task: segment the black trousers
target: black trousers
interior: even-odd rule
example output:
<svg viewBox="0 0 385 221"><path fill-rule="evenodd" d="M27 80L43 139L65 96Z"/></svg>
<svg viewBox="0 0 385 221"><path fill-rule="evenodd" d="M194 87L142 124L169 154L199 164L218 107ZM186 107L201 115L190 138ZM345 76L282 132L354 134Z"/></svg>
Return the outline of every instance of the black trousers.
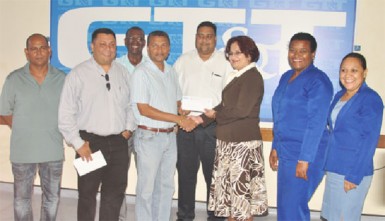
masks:
<svg viewBox="0 0 385 221"><path fill-rule="evenodd" d="M206 200L208 200L212 176L213 166L215 156L216 140L215 132L216 124L214 123L205 128L199 126L191 132L186 132L182 130L179 130L177 136L177 146L178 150L177 159L178 183L178 205L177 218L181 221L193 220L195 217L195 198L197 179L197 175L201 162L202 164L202 169L206 184L206 188L207 192L206 196ZM209 220L216 220L212 212L208 212Z"/></svg>
<svg viewBox="0 0 385 221"><path fill-rule="evenodd" d="M100 186L101 196L99 214L99 220L107 220L111 221L118 220L121 207L127 185L127 179L128 165L129 161L127 140L121 135L100 136L82 131L80 131L80 135L83 140L89 141L92 152L101 151L108 165L82 176L78 176L78 189L79 195L77 216L79 221L95 221L96 203L96 196ZM76 158L80 157L77 153Z"/></svg>

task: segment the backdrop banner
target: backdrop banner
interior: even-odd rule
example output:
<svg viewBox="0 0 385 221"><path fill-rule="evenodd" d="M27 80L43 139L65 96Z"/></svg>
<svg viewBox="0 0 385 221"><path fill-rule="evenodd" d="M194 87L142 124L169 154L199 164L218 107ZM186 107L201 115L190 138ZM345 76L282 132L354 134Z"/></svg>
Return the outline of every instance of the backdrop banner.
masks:
<svg viewBox="0 0 385 221"><path fill-rule="evenodd" d="M68 73L73 67L91 56L90 42L92 32L96 29L102 27L111 28L117 35L117 57L125 54L124 38L126 30L132 26L140 26L147 34L155 30L163 30L169 34L171 42L171 51L167 61L172 65L180 54L195 48L195 35L197 25L203 21L211 21L217 25L217 49L223 50L227 40L233 36L242 35L247 35L254 39L261 53L257 66L263 76L265 84L265 94L261 108L261 121L272 122L271 98L282 74L290 68L287 59L288 43L292 35L298 32L309 32L317 39L318 47L315 61L315 65L328 74L333 83L335 92L340 89L338 76L339 72L339 65L342 57L353 50L354 27L355 21L356 0L211 0L64 0L51 0L51 10L50 43L53 50L51 64Z"/></svg>

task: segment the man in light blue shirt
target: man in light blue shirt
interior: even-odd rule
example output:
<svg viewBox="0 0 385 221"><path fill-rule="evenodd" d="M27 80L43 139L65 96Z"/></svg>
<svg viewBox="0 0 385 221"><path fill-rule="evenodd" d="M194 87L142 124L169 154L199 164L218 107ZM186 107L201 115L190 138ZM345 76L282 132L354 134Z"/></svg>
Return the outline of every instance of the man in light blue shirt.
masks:
<svg viewBox="0 0 385 221"><path fill-rule="evenodd" d="M58 128L58 109L61 91L64 83L65 73L55 68L48 63L51 55L51 50L46 37L40 34L33 34L26 40L26 47L24 51L28 62L25 66L12 72L7 78L4 84L1 96L0 105L0 114L3 122L12 128L10 156L14 178L14 220L33 220L31 200L35 175L38 168L41 182L42 193L42 200L40 220L55 220L56 218L60 196L60 186L64 156L63 139Z"/></svg>
<svg viewBox="0 0 385 221"><path fill-rule="evenodd" d="M148 60L148 57L144 56L143 55L143 47L144 49L146 43L144 31L139 27L138 26L134 26L134 27L129 28L126 33L125 40L125 45L127 49L127 53L122 56L118 58L115 60L125 66L128 71L130 75L134 72L135 67L142 63L143 63Z"/></svg>
<svg viewBox="0 0 385 221"><path fill-rule="evenodd" d="M145 55L144 57L142 52L146 42L145 39L145 33L141 28L137 26L133 26L127 30L125 38L125 45L127 49L127 53L120 57L116 59L116 61L126 67L126 68L131 76L134 71L135 67L143 63L149 59ZM119 220L123 221L127 219L127 204L124 198L122 205L119 216ZM135 153L133 142L134 133L128 141L129 149L129 161L128 168L130 167L131 157L131 153Z"/></svg>
<svg viewBox="0 0 385 221"><path fill-rule="evenodd" d="M172 198L174 191L174 176L176 168L177 149L176 148L176 124L187 131L190 131L196 127L195 122L183 116L178 116L178 108L180 107L182 95L175 70L168 64L165 61L169 54L170 50L170 40L168 34L162 31L155 31L148 34L147 45L147 50L150 60L138 66L133 73L131 80L131 97L135 117L138 128L134 138L135 148L137 155L137 162L138 178L136 190L136 206L135 208L137 221L150 220L170 220Z"/></svg>

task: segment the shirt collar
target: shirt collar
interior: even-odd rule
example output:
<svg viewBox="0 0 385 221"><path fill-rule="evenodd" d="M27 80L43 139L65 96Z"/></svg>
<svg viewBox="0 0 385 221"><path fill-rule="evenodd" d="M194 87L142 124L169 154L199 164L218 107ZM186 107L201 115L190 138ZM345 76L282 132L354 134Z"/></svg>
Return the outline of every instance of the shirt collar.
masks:
<svg viewBox="0 0 385 221"><path fill-rule="evenodd" d="M24 67L24 73L27 74L31 75L30 70L30 64L31 63L27 62ZM47 75L53 74L52 73L52 68L53 68L51 64L49 62L48 66L48 70Z"/></svg>
<svg viewBox="0 0 385 221"><path fill-rule="evenodd" d="M151 65L152 69L153 69L159 72L165 73L169 72L171 66L165 61L164 62L164 71L161 71L155 63L150 59L149 59L144 62L148 62Z"/></svg>
<svg viewBox="0 0 385 221"><path fill-rule="evenodd" d="M255 62L253 62L251 63L240 70L239 71L235 70L234 70L228 74L228 76L226 80L226 84L230 83L233 79L239 77L244 73L250 69L254 67L255 67Z"/></svg>
<svg viewBox="0 0 385 221"><path fill-rule="evenodd" d="M255 63L256 62L251 62L251 63L240 70L238 71L234 70L235 72L235 77L239 77L240 76L247 71L252 68L256 66Z"/></svg>
<svg viewBox="0 0 385 221"><path fill-rule="evenodd" d="M91 63L97 67L98 71L100 71L102 74L103 75L107 74L106 73L105 71L100 64L97 63L93 56L92 56L90 60L91 60ZM115 58L111 63L111 64L110 68L108 72L110 72L115 66L115 61L116 63Z"/></svg>

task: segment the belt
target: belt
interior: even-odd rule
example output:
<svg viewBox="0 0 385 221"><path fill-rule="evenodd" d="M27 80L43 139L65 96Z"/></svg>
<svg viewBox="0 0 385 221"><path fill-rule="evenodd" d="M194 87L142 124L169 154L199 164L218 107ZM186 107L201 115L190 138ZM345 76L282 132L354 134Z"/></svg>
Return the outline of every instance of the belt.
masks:
<svg viewBox="0 0 385 221"><path fill-rule="evenodd" d="M121 134L123 131L122 132L118 134L104 135L104 136L88 132L85 130L79 130L81 136L82 135L86 135L94 137L105 138L111 138L115 136L122 136Z"/></svg>
<svg viewBox="0 0 385 221"><path fill-rule="evenodd" d="M153 128L142 125L137 125L139 126L137 127L142 129L151 131L156 132L170 133L174 131L174 127L168 128Z"/></svg>

